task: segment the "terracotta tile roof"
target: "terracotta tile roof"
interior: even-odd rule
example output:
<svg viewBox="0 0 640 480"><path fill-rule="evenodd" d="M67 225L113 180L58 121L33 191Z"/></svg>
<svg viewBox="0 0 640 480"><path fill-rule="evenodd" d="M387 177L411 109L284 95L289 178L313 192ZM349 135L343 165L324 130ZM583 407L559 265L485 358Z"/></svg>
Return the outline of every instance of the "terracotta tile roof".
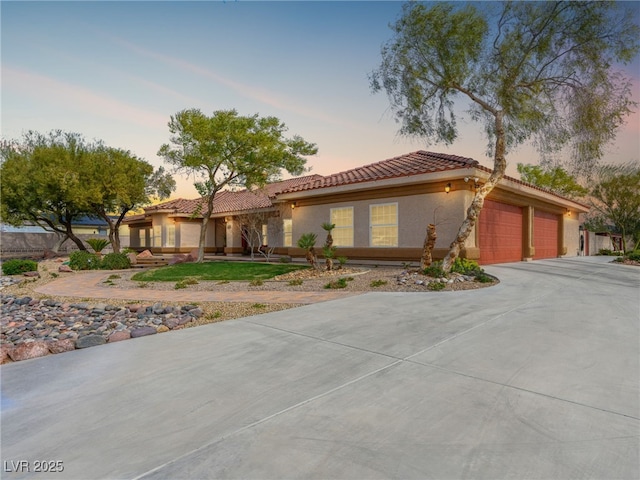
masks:
<svg viewBox="0 0 640 480"><path fill-rule="evenodd" d="M218 192L215 197L212 214L218 214L243 210L250 210L273 207L271 199L284 190L322 178L320 175L302 176L268 184L263 189L233 191L225 190ZM145 213L149 214L161 211L170 211L175 214L190 215L197 211L200 204L203 211L206 206L204 198L200 198L191 200L179 198L145 208Z"/></svg>
<svg viewBox="0 0 640 480"><path fill-rule="evenodd" d="M327 176L313 179L305 184L300 184L283 191L288 193L330 187L382 180L386 179L411 176L420 174L478 166L479 162L471 158L453 155L421 151L411 153L356 168Z"/></svg>

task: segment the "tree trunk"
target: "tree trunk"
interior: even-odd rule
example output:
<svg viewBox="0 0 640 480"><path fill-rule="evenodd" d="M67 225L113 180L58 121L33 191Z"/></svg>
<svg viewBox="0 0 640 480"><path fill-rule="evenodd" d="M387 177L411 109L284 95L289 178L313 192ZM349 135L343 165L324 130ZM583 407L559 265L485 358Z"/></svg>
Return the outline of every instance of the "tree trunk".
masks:
<svg viewBox="0 0 640 480"><path fill-rule="evenodd" d="M203 214L199 238L199 243L197 263L202 263L204 260L204 254L207 228L213 208L213 205L216 191L215 191L207 197L207 210Z"/></svg>
<svg viewBox="0 0 640 480"><path fill-rule="evenodd" d="M325 260L327 271L332 271L333 269L333 259L328 257Z"/></svg>
<svg viewBox="0 0 640 480"><path fill-rule="evenodd" d="M315 269L317 269L318 268L317 263L317 258L315 253L315 249L316 248L312 247L307 250L306 257L306 259L311 266Z"/></svg>
<svg viewBox="0 0 640 480"><path fill-rule="evenodd" d="M68 235L64 234L60 234L59 232L55 232L60 236L52 248L52 251L58 254L60 249L65 242L69 239Z"/></svg>
<svg viewBox="0 0 640 480"><path fill-rule="evenodd" d="M423 270L428 267L432 264L432 251L435 245L437 237L436 230L436 226L433 224L429 224L427 227L427 234L425 238L421 260L420 268Z"/></svg>
<svg viewBox="0 0 640 480"><path fill-rule="evenodd" d="M505 144L505 133L503 123L503 113L499 111L495 113L495 126L496 140L494 156L494 168L487 182L478 189L471 204L467 210L467 215L450 247L449 251L443 260L442 268L446 272L450 272L453 263L459 254L478 219L478 216L483 206L486 197L504 176L506 171Z"/></svg>

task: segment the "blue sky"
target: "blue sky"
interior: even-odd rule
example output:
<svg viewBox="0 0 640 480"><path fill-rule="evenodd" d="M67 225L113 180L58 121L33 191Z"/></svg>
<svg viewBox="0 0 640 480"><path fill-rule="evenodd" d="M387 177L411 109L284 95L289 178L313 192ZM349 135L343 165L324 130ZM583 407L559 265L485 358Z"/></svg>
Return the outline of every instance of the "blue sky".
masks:
<svg viewBox="0 0 640 480"><path fill-rule="evenodd" d="M171 115L185 108L196 107L209 114L215 110L234 108L242 114L274 115L286 123L290 134L298 134L319 146L319 154L308 161L313 173L329 174L421 149L473 157L490 167L480 126L460 120L461 136L453 146L426 145L424 141L400 138L385 94L371 94L367 75L380 64L380 46L392 36L388 25L400 16L402 2L25 2L1 1L2 83L1 133L4 138L17 138L28 129L44 132L54 129L78 132L90 139L101 139L111 146L127 149L157 166L164 164L156 155L159 146L169 140L167 124ZM640 117L636 112L610 148L607 160L622 162L640 159ZM509 173L514 176L516 162L537 163L537 153L526 145L509 155ZM189 179L177 177L179 189L174 196L197 197ZM635 101L640 101L639 64L638 60L626 71L635 77ZM640 4L634 4L637 18Z"/></svg>

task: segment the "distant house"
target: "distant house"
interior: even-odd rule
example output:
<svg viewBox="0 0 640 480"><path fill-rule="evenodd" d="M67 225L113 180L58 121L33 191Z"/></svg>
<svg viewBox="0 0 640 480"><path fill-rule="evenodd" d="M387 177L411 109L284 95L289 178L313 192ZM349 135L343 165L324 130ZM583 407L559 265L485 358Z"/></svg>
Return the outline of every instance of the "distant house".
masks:
<svg viewBox="0 0 640 480"><path fill-rule="evenodd" d="M435 258L443 258L454 238L478 187L490 176L490 170L471 158L422 151L418 151L328 176L312 175L269 184L262 190L223 191L216 195L214 209L208 224L205 251L210 254L241 254L246 251L246 235L241 235L249 217L259 215L264 221L260 238L279 254L302 256L303 251L295 246L302 233L317 233L319 248L327 235L320 226L325 222L337 225L332 234L339 255L354 259L407 261L419 261L428 222L436 224L438 238L434 252ZM580 249L579 216L589 210L585 205L506 176L486 199L481 215L461 254L484 264L578 255ZM130 245L134 248L148 248L157 253L187 252L198 246L202 200L177 199L146 208L143 215L128 217L125 221L130 229Z"/></svg>

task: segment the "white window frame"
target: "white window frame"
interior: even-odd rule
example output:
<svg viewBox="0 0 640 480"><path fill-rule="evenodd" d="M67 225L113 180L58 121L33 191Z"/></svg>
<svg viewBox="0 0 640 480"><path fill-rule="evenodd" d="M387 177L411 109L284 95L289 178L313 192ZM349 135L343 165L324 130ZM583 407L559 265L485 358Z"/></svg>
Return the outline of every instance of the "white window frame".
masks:
<svg viewBox="0 0 640 480"><path fill-rule="evenodd" d="M399 244L399 230L398 226L399 220L399 210L397 201L392 203L374 204L369 205L369 245L373 248L396 248ZM372 222L374 208L381 207L385 207L388 206L395 206L395 223L379 224L374 225ZM395 228L396 233L395 236L395 244L374 245L374 228Z"/></svg>
<svg viewBox="0 0 640 480"><path fill-rule="evenodd" d="M151 242L153 247L162 247L162 226L160 225L154 225L151 230L152 230L152 240Z"/></svg>
<svg viewBox="0 0 640 480"><path fill-rule="evenodd" d="M165 245L163 246L170 247L175 247L176 225L174 224L169 224L165 226Z"/></svg>
<svg viewBox="0 0 640 480"><path fill-rule="evenodd" d="M262 224L261 233L262 233L261 246L268 246L268 225L269 224L266 223Z"/></svg>
<svg viewBox="0 0 640 480"><path fill-rule="evenodd" d="M332 235L334 239L334 245L337 247L354 247L354 206L349 207L340 207L330 208L330 223L336 225L333 231ZM351 214L351 224L349 225L338 226L334 220L334 213L341 210L350 210ZM336 233L343 229L345 230L350 229L351 233L350 242L346 243L340 243L339 238L337 242L335 233Z"/></svg>

